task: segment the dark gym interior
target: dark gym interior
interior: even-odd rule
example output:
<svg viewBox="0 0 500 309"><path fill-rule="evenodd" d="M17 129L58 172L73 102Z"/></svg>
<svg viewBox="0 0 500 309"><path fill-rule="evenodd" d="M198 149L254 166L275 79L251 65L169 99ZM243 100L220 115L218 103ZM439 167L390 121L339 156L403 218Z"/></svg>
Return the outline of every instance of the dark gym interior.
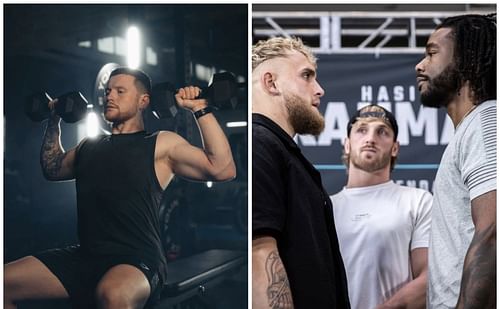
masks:
<svg viewBox="0 0 500 309"><path fill-rule="evenodd" d="M39 123L29 120L24 111L25 97L44 90L54 98L69 91L80 91L99 114L103 111L96 101L102 93L96 86L96 78L101 68L108 63L127 65L125 34L130 25L138 26L141 37L140 68L152 77L153 84L168 81L179 87L186 85L207 86L211 74L224 71L232 72L240 83L247 83L247 5L159 5L115 5L5 4L4 10L4 263L9 262L44 249L66 246L77 242L76 227L76 197L74 181L50 182L43 177L39 161L40 146L46 122ZM165 191L162 204L162 217L164 225L163 241L168 261L172 263L212 249L222 249L243 252L246 258L247 242L247 126L227 127L228 122L247 121L247 88L238 89L236 105L227 104L214 112L229 140L237 168L237 177L233 181L222 183L191 182L176 178ZM191 308L247 308L247 270L246 263L195 301L191 298ZM182 111L167 119L156 119L149 110L145 115L146 131L168 130L175 131L195 145L201 146L197 125L189 111ZM67 149L76 145L85 135L85 120L72 124L62 123L62 146ZM36 302L24 304L18 308L68 308L66 304Z"/></svg>

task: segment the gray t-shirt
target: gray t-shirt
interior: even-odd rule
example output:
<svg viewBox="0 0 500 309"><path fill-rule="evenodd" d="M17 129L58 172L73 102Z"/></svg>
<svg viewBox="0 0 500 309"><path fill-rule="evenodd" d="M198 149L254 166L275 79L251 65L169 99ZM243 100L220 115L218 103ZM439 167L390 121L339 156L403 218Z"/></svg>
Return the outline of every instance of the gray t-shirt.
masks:
<svg viewBox="0 0 500 309"><path fill-rule="evenodd" d="M432 211L431 240L429 250L429 281L427 297L427 308L455 308L459 296L464 260L474 233L474 226L471 214L471 200L485 193L496 190L496 101L492 100L481 104L465 117L456 129L455 133L444 153L436 176Z"/></svg>

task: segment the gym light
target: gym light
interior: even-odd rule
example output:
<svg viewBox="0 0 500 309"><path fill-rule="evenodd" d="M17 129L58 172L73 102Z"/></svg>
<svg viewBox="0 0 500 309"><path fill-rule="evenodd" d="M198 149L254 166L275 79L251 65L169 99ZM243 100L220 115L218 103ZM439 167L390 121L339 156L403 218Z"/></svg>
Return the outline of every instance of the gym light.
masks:
<svg viewBox="0 0 500 309"><path fill-rule="evenodd" d="M138 68L140 64L140 34L139 29L135 26L130 26L127 31L126 37L127 43L127 61L128 67L133 68Z"/></svg>
<svg viewBox="0 0 500 309"><path fill-rule="evenodd" d="M87 134L88 137L94 137L98 135L99 133L100 126L99 123L98 118L95 112L91 111L90 111L87 116L86 122Z"/></svg>
<svg viewBox="0 0 500 309"><path fill-rule="evenodd" d="M247 126L247 122L245 121L237 121L233 122L228 122L226 123L226 127L230 128L237 127L243 127Z"/></svg>

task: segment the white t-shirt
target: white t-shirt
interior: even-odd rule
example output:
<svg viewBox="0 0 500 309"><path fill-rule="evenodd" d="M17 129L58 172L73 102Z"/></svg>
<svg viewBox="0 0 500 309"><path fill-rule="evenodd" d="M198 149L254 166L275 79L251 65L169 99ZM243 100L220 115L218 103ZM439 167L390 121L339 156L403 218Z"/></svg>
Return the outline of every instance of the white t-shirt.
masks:
<svg viewBox="0 0 500 309"><path fill-rule="evenodd" d="M427 297L427 308L455 308L459 295L465 256L470 245L475 229L472 219L471 208L471 201L478 196L496 189L496 101L488 101L479 105L459 124L454 135L443 154L434 185L434 196L432 214L431 242L429 248L429 281Z"/></svg>
<svg viewBox="0 0 500 309"><path fill-rule="evenodd" d="M346 269L350 301L352 309L371 309L392 297L400 288L413 279L411 270L410 255L412 249L428 247L431 217L430 213L432 202L432 195L425 190L397 185L392 180L382 184L367 187L347 188L330 197L333 203L334 217L341 252Z"/></svg>

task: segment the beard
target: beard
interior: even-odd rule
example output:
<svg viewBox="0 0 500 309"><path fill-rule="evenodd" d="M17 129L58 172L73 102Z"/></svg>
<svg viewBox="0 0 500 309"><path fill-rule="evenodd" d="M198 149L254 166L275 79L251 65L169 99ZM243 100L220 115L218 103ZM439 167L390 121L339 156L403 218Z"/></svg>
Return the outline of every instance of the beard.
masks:
<svg viewBox="0 0 500 309"><path fill-rule="evenodd" d="M287 108L289 116L289 120L292 127L297 134L311 134L315 136L319 135L323 130L325 125L323 116L319 113L319 109L315 111L309 102L302 98L296 95L290 95L284 94L285 103L285 107Z"/></svg>
<svg viewBox="0 0 500 309"><path fill-rule="evenodd" d="M380 170L391 164L392 157L390 151L385 153L380 157L375 160L368 160L364 159L359 155L351 153L348 159L356 168L370 173Z"/></svg>
<svg viewBox="0 0 500 309"><path fill-rule="evenodd" d="M428 89L421 93L421 101L424 106L436 108L445 107L449 104L458 91L459 82L459 74L454 65L450 63L439 75L432 79L430 77L428 80Z"/></svg>

